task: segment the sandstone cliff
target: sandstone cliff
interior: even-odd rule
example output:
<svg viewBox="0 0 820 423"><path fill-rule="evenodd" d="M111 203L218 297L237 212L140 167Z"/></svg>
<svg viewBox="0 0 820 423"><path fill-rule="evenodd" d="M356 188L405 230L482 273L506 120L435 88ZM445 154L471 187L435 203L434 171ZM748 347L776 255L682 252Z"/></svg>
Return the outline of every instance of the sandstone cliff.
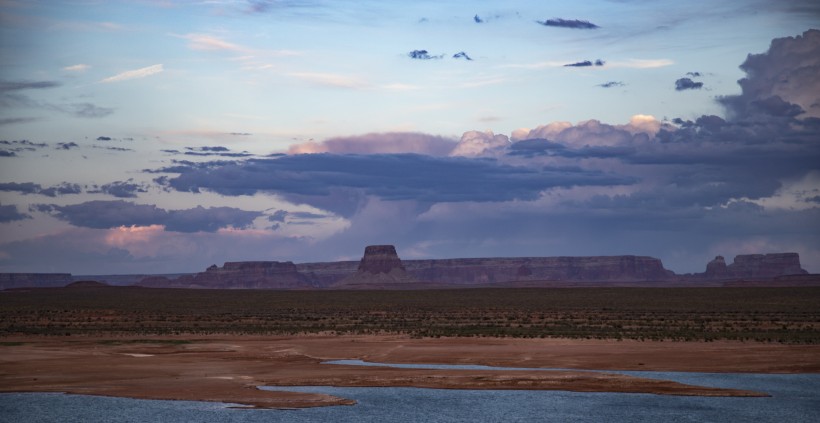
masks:
<svg viewBox="0 0 820 423"><path fill-rule="evenodd" d="M306 277L297 271L296 266L291 262L263 261L256 261L252 262L226 262L221 268L214 265L210 267L204 272L172 279L161 277L150 277L139 282L139 286L152 287L209 288L214 289L309 289L313 288Z"/></svg>
<svg viewBox="0 0 820 423"><path fill-rule="evenodd" d="M732 264L726 265L724 258L720 255L707 264L706 272L702 275L709 279L768 279L791 275L802 275L809 274L801 266L798 253L775 253L773 254L761 254L739 255L735 257Z"/></svg>
<svg viewBox="0 0 820 423"><path fill-rule="evenodd" d="M393 245L375 245L367 246L356 272L346 277L331 286L334 288L345 289L396 288L419 282L407 272Z"/></svg>

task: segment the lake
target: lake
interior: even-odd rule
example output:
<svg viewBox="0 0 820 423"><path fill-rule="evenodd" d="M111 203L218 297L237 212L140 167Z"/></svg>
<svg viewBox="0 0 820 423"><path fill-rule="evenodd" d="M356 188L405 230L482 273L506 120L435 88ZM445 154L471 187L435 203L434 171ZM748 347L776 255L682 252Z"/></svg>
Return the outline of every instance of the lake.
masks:
<svg viewBox="0 0 820 423"><path fill-rule="evenodd" d="M582 393L559 391L474 390L453 390L409 388L265 387L261 389L313 392L324 393L357 400L358 405L294 410L267 410L235 409L226 404L201 402L141 400L46 393L0 394L0 421L17 423L28 422L194 422L452 422L471 421L494 422L736 422L820 422L820 375L724 374L670 372L619 372L638 376L666 379L691 384L762 391L771 394L770 398L683 397L642 394L604 393Z"/></svg>

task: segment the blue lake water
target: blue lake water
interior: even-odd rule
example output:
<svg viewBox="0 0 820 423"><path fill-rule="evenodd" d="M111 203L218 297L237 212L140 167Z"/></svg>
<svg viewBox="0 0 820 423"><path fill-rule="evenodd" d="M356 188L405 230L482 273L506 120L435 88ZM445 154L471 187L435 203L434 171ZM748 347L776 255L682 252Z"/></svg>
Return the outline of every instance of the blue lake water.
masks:
<svg viewBox="0 0 820 423"><path fill-rule="evenodd" d="M38 393L0 394L0 422L315 422L589 422L778 422L820 422L820 375L722 374L667 372L619 372L698 385L744 389L766 392L773 396L766 398L725 398L668 396L643 394L599 393L582 393L558 391L460 390L407 388L267 387L261 389L324 393L357 400L358 405L295 410L257 410L229 408L229 404L183 401L163 401ZM433 366L437 368L464 368L460 366Z"/></svg>

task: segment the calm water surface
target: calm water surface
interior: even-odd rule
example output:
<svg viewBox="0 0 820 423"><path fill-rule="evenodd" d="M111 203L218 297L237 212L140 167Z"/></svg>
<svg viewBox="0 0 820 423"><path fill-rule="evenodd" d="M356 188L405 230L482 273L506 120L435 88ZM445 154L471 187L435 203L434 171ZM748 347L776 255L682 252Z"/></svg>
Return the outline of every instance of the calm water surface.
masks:
<svg viewBox="0 0 820 423"><path fill-rule="evenodd" d="M358 405L296 410L247 410L229 408L228 404L182 401L161 401L40 393L0 394L0 422L221 422L453 422L470 421L493 422L745 422L820 422L820 375L719 374L667 372L618 372L701 385L762 391L771 394L771 398L729 398L681 397L641 394L599 393L581 393L557 391L511 391L451 390L407 388L263 387L266 389L324 393L357 400ZM464 368L459 365L434 368Z"/></svg>

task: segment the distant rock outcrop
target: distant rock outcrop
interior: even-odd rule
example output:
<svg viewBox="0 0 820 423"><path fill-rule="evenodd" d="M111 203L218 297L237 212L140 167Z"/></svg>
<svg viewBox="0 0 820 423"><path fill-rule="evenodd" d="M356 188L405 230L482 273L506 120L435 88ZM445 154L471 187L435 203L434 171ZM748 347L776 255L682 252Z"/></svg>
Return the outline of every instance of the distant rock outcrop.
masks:
<svg viewBox="0 0 820 423"><path fill-rule="evenodd" d="M774 254L760 254L740 255L736 256L733 263L726 268L733 277L746 278L769 278L788 275L792 275L809 274L801 266L798 253L776 253Z"/></svg>
<svg viewBox="0 0 820 423"><path fill-rule="evenodd" d="M663 281L675 275L671 272L665 269L659 259L642 256L591 256L589 257L529 257L507 258L478 258L431 260L412 260L404 262L408 272L422 281L457 284L489 284L521 281Z"/></svg>
<svg viewBox="0 0 820 423"><path fill-rule="evenodd" d="M795 253L740 255L729 266L721 255L707 264L706 273L678 275L664 268L662 261L654 257L626 255L618 256L543 257L473 258L422 260L401 260L392 244L367 246L361 261L349 261L296 264L276 261L226 262L222 268L215 265L198 274L181 276L173 279L158 275L142 279L139 285L149 287L275 289L409 289L480 286L719 286L728 281L748 280L786 281L781 277L808 274L800 266L799 256Z"/></svg>
<svg viewBox="0 0 820 423"><path fill-rule="evenodd" d="M770 279L784 276L809 274L801 266L798 253L774 253L772 254L753 254L736 256L732 264L726 265L723 256L718 256L707 264L706 272L702 275L709 279Z"/></svg>
<svg viewBox="0 0 820 423"><path fill-rule="evenodd" d="M707 278L714 279L719 279L724 278L728 276L728 270L723 256L717 255L714 260L710 261L707 265L705 274Z"/></svg>
<svg viewBox="0 0 820 423"><path fill-rule="evenodd" d="M345 278L332 286L335 288L352 289L393 288L399 285L413 284L418 281L407 272L393 245L372 245L365 248L364 254L355 273Z"/></svg>
<svg viewBox="0 0 820 423"><path fill-rule="evenodd" d="M306 277L298 272L296 267L292 262L262 261L253 261L251 262L226 262L221 268L215 265L210 266L206 271L173 279L162 277L150 277L139 282L139 286L152 287L210 288L215 289L309 289L314 288L309 283Z"/></svg>

